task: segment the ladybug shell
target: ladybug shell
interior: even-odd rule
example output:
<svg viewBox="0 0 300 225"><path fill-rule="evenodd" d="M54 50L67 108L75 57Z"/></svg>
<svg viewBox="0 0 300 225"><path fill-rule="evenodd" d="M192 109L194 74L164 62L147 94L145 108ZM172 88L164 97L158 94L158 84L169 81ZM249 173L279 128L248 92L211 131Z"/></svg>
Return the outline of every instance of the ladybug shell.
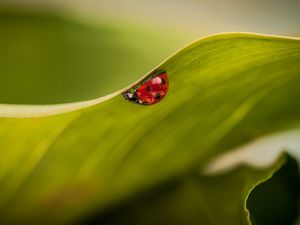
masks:
<svg viewBox="0 0 300 225"><path fill-rule="evenodd" d="M141 85L136 91L136 93L139 103L145 105L152 105L157 103L163 99L167 93L168 89L169 82L168 80L168 76L166 73L162 73L157 76L141 84Z"/></svg>

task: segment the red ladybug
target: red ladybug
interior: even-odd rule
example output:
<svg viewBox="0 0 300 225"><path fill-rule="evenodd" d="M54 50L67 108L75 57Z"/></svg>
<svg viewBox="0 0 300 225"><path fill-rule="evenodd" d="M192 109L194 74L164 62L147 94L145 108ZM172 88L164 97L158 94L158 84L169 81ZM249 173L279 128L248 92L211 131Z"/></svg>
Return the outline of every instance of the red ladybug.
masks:
<svg viewBox="0 0 300 225"><path fill-rule="evenodd" d="M149 78L143 81L139 84L128 90L122 93L125 98L126 99L131 102L138 104L145 105L152 105L157 103L161 101L165 96L167 94L169 82L168 80L168 76L166 72L161 72L157 75L152 75L149 80Z"/></svg>

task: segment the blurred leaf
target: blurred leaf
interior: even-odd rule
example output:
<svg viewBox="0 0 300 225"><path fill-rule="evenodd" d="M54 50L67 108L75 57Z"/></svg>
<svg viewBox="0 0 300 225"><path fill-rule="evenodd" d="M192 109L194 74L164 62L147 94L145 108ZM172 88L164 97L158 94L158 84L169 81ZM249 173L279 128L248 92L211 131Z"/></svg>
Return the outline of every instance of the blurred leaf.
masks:
<svg viewBox="0 0 300 225"><path fill-rule="evenodd" d="M250 195L248 199L247 206L251 213L250 218L253 224L254 225L261 225L266 224L270 225L293 224L295 221L300 209L300 178L299 169L296 161L291 158L288 158L288 162L278 171L275 174L271 179L263 183L254 189Z"/></svg>
<svg viewBox="0 0 300 225"><path fill-rule="evenodd" d="M268 168L258 169L246 166L242 166L228 173L206 177L194 172L178 178L177 180L165 185L162 189L156 190L151 193L129 202L105 214L96 214L81 224L116 224L120 225L127 224L140 224L145 225L152 224L177 225L187 224L191 225L206 224L238 225L243 224L249 224L248 216L250 210L250 217L254 225L273 225L292 224L295 220L298 210L300 182L299 171L296 161L289 157L283 156L279 160Z"/></svg>
<svg viewBox="0 0 300 225"><path fill-rule="evenodd" d="M112 98L101 104L67 114L49 117L20 119L14 118L4 118L0 120L0 223L5 224L44 224L66 223L72 221L95 210L103 211L131 198L202 166L216 155L234 148L263 135L299 126L300 104L300 92L299 88L300 76L300 41L297 39L238 33L217 35L200 40L183 49L159 66L170 75L170 88L168 96L159 104L149 107L142 107L128 103L120 96ZM48 72L48 64L44 62L46 66L37 71L30 70L34 77L40 77L42 69L46 80L51 76ZM16 101L27 91L21 89L16 96L10 95L13 100L9 103L26 103L27 100ZM102 82L107 82L110 91L113 84L107 73L100 73ZM85 45L90 42L90 37L84 29L81 42ZM73 63L66 67L67 81L72 75ZM76 64L77 70L81 69L80 59ZM114 60L114 66L118 67L120 61ZM31 69L25 62L23 70ZM38 48L43 55L43 44ZM92 61L91 66L97 66L98 62ZM32 21L39 21L37 14ZM9 100L4 92L2 98ZM141 63L133 59L134 65ZM224 213L231 208L224 208ZM86 69L86 64L81 65ZM35 82L34 87L40 82Z"/></svg>

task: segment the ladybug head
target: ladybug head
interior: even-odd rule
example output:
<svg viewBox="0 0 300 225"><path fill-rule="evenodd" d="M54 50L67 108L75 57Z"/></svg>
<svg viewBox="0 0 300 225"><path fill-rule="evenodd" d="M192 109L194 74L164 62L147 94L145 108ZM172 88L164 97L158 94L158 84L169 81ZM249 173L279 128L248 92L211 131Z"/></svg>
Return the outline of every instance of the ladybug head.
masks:
<svg viewBox="0 0 300 225"><path fill-rule="evenodd" d="M124 98L133 103L140 104L138 97L136 93L137 92L132 93L128 91L124 92L122 94Z"/></svg>

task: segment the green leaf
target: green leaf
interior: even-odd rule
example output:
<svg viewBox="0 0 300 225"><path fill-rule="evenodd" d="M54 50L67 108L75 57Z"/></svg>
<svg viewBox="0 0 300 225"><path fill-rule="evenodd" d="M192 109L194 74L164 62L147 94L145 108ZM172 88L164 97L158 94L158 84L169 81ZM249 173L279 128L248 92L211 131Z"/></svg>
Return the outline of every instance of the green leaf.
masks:
<svg viewBox="0 0 300 225"><path fill-rule="evenodd" d="M289 224L293 224L299 212L300 192L300 178L299 169L296 161L289 157L288 157L287 163L278 171L274 174L272 178L261 184L254 189L250 195L247 202L247 206L250 212L250 218L253 225L259 225L268 224L272 225Z"/></svg>
<svg viewBox="0 0 300 225"><path fill-rule="evenodd" d="M61 224L72 221L95 210L102 212L140 193L144 193L152 188L202 167L215 156L264 135L298 126L300 117L300 89L300 39L236 33L212 36L197 41L183 49L160 65L159 68L166 70L170 77L170 87L168 95L160 104L148 107L143 107L126 102L120 95L110 99L101 104L66 114L41 118L0 118L0 222L4 224L49 224ZM48 94L54 92L49 87L47 97L35 97L32 93L43 93L43 77L50 79L54 71L49 65L56 66L57 61L48 62L42 57L44 65L37 70L25 63L23 69L42 81L27 85L40 89L27 95L26 90L19 86L24 80L18 80L13 94L1 93L0 98L5 103L44 103L71 102L74 91L69 92L69 97L64 97L63 89L53 101ZM0 109L1 115L12 116L40 115L49 110L53 113L51 106L46 106L36 114L33 106L28 112L21 106L15 105L7 110L10 105L2 105ZM60 64L60 68L65 68L66 73L56 73L62 76L72 76L75 65L79 77L87 65L95 66L94 77L98 70L99 62L94 60L81 64L81 57L65 65ZM101 82L107 82L108 88L93 94L101 96L114 88L118 88L135 77L127 78L114 86L110 73L99 73ZM30 28L38 26L37 31L59 28L56 22L45 27L39 25L44 16L34 15L25 27ZM84 51L87 44L91 42L90 29L82 29L70 22L73 33L82 32L80 42ZM13 67L14 57L1 60L1 67L15 75L23 72ZM28 35L29 43L42 43L37 49L42 56L45 36ZM8 30L15 16L2 16L1 26ZM140 64L139 59L127 57L133 66ZM1 75L8 87L13 87L6 76ZM71 44L76 35L68 36L66 43ZM95 38L96 46L102 46L102 39ZM119 37L116 32L109 40ZM118 67L119 60L114 61L114 66ZM81 100L78 93L73 99ZM65 84L69 83L70 77L66 78ZM20 43L19 48L28 46ZM120 48L116 48L116 58ZM134 67L132 72L139 70ZM14 28L19 31L19 25ZM72 44L69 50L73 52ZM80 83L75 84L79 89ZM52 30L52 37L56 33ZM224 212L230 208L224 208Z"/></svg>
<svg viewBox="0 0 300 225"><path fill-rule="evenodd" d="M194 171L181 177L167 184L162 188L153 190L149 193L122 205L110 212L101 216L97 214L82 223L95 224L129 224L133 220L135 225L166 224L178 225L185 224L193 225L202 224L211 224L234 225L249 224L249 212L251 220L256 225L262 225L266 224L271 225L292 224L295 220L297 214L300 184L299 169L295 160L285 155L279 158L273 165L263 169L257 169L247 166L242 166L225 174L221 174L212 176L204 176Z"/></svg>

